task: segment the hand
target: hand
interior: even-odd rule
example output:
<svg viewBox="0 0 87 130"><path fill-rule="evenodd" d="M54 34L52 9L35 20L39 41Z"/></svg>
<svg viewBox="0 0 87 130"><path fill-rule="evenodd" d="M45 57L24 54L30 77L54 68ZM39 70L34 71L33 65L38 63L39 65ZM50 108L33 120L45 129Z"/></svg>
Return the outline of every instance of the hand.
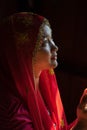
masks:
<svg viewBox="0 0 87 130"><path fill-rule="evenodd" d="M77 107L77 121L75 125L71 130L87 130L87 88L86 88L83 93L78 106Z"/></svg>
<svg viewBox="0 0 87 130"><path fill-rule="evenodd" d="M84 119L86 119L87 121L87 87L84 91L80 100L80 102L77 108L77 117L79 120Z"/></svg>

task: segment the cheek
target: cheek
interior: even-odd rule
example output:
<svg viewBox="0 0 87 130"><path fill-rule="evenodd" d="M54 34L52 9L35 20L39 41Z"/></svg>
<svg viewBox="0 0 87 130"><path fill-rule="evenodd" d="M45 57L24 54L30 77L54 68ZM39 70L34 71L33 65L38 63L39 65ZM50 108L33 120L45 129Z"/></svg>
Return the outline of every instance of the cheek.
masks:
<svg viewBox="0 0 87 130"><path fill-rule="evenodd" d="M50 63L50 61L51 57L50 59L51 56L49 52L50 51L41 51L43 52L39 53L38 57L36 58L38 58L38 62L41 68L44 69L48 68L48 67Z"/></svg>
<svg viewBox="0 0 87 130"><path fill-rule="evenodd" d="M35 57L35 60L36 64L40 65L38 66L44 68L48 67L51 62L51 54L50 49L46 48L41 48L43 49L39 50Z"/></svg>
<svg viewBox="0 0 87 130"><path fill-rule="evenodd" d="M42 52L42 55L46 58L47 56L47 58L51 57L51 53L50 48L44 48Z"/></svg>

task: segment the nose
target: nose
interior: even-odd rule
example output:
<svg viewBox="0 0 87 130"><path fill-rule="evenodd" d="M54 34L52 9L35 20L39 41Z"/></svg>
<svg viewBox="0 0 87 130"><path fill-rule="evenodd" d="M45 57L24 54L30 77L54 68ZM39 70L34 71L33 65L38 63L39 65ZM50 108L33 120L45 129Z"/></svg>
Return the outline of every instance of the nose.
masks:
<svg viewBox="0 0 87 130"><path fill-rule="evenodd" d="M54 51L58 51L58 46L53 42L55 41L52 41L51 50Z"/></svg>

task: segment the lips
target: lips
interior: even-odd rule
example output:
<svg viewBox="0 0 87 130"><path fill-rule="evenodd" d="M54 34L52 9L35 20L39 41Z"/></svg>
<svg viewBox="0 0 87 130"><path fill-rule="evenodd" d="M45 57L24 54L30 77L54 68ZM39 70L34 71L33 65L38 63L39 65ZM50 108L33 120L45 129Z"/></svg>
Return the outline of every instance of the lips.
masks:
<svg viewBox="0 0 87 130"><path fill-rule="evenodd" d="M51 59L53 60L57 60L57 54L52 54Z"/></svg>
<svg viewBox="0 0 87 130"><path fill-rule="evenodd" d="M55 56L50 59L54 60L57 60L57 56Z"/></svg>

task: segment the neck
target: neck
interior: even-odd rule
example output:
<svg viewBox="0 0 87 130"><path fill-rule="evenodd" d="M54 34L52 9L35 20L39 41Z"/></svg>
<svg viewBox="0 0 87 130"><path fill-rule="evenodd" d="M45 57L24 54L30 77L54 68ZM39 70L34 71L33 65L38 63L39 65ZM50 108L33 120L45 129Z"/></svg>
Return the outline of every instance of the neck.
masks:
<svg viewBox="0 0 87 130"><path fill-rule="evenodd" d="M39 79L41 72L38 68L34 67L36 68L33 68L33 73L35 86L35 90L37 90L39 87Z"/></svg>
<svg viewBox="0 0 87 130"><path fill-rule="evenodd" d="M36 90L40 89L39 88L39 77L35 78L37 77L34 77L35 89Z"/></svg>

